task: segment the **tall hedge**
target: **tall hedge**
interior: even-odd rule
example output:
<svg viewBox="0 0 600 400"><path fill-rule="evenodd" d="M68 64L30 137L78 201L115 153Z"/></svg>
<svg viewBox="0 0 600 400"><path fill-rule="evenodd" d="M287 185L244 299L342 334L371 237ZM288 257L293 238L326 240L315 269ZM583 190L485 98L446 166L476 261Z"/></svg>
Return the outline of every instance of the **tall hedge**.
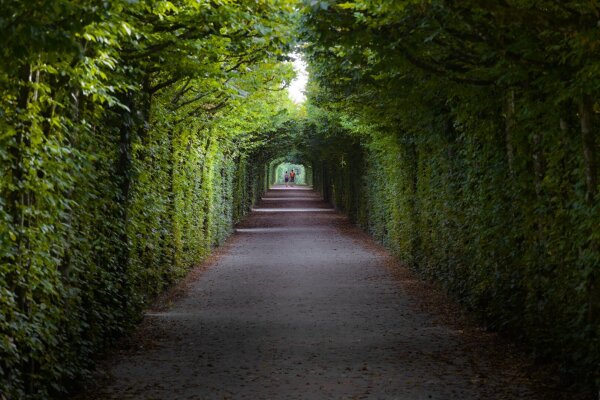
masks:
<svg viewBox="0 0 600 400"><path fill-rule="evenodd" d="M357 140L353 132L340 129L339 122L333 117L329 122L337 133L321 151L327 157L314 159L316 185L329 200L388 248L407 265L412 266L424 276L437 281L482 318L490 329L502 331L532 349L541 360L558 362L569 381L581 384L593 384L599 373L600 346L597 315L594 311L597 297L592 279L600 253L593 243L598 232L598 205L586 203L581 161L581 144L578 136L547 135L544 144L546 154L554 153L547 163L544 179L537 190L526 153L515 156L516 167L509 169L501 127L492 122L475 119L473 125L449 128L444 121L431 125L431 131L418 131L401 138L387 130L373 130L368 137ZM319 135L314 125L308 122L307 135Z"/></svg>
<svg viewBox="0 0 600 400"><path fill-rule="evenodd" d="M292 2L283 0L226 2L164 1L41 0L30 2L0 1L0 267L0 399L45 399L61 396L92 369L94 357L139 320L142 310L156 295L209 254L212 248L222 242L264 188L264 155L270 144L264 139L288 118L286 93L280 90L292 77L292 67L285 62L291 43L290 29L293 25Z"/></svg>
<svg viewBox="0 0 600 400"><path fill-rule="evenodd" d="M498 2L425 0L339 1L304 2L302 33L312 81L308 98L312 105L305 129L306 153L313 156L320 187L328 198L415 269L438 281L484 318L489 327L508 333L531 347L540 358L557 362L570 380L589 387L600 387L600 207L599 196L600 59L598 55L597 3L574 1L512 1Z"/></svg>

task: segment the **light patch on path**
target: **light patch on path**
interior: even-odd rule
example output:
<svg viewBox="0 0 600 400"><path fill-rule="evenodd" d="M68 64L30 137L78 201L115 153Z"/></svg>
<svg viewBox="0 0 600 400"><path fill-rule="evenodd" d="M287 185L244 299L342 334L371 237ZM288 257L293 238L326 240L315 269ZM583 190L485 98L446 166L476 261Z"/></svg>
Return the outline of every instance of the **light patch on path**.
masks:
<svg viewBox="0 0 600 400"><path fill-rule="evenodd" d="M285 191L292 193L298 193L298 191L303 191L312 192L312 187L306 186L300 186L286 187L282 185L279 185L271 187L270 191L272 192L276 192Z"/></svg>
<svg viewBox="0 0 600 400"><path fill-rule="evenodd" d="M265 201L288 201L286 202L293 201L322 201L322 199L318 198L313 198L293 197L264 197L260 200Z"/></svg>
<svg viewBox="0 0 600 400"><path fill-rule="evenodd" d="M310 233L327 231L331 232L334 230L330 228L316 228L312 227L286 228L279 228L273 227L275 228L236 228L235 231L237 233Z"/></svg>
<svg viewBox="0 0 600 400"><path fill-rule="evenodd" d="M332 208L255 208L251 210L254 212L269 213L279 213L284 212L288 213L295 212L306 212L310 213L321 212L332 212L336 211Z"/></svg>

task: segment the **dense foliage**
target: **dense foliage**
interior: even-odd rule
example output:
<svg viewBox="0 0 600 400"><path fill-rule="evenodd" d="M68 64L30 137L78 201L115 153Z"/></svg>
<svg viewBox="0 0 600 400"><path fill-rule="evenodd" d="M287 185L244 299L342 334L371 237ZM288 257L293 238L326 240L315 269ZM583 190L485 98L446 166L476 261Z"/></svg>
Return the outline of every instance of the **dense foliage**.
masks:
<svg viewBox="0 0 600 400"><path fill-rule="evenodd" d="M491 328L510 333L529 343L539 357L559 362L567 376L583 382L600 385L600 204L598 197L598 113L600 109L600 32L597 27L600 7L596 1L529 1L357 0L353 1L306 1L303 13L305 52L313 81L309 99L312 105L305 131L305 152L313 158L316 185L337 205L416 270L443 283L456 296L483 316Z"/></svg>
<svg viewBox="0 0 600 400"><path fill-rule="evenodd" d="M285 58L291 49L292 2L284 0L245 1L147 0L40 0L32 1L0 1L0 267L0 398L46 398L59 394L88 371L93 356L136 322L145 303L201 260L230 233L232 223L240 219L265 186L270 144L289 118L287 93L282 90L293 73Z"/></svg>

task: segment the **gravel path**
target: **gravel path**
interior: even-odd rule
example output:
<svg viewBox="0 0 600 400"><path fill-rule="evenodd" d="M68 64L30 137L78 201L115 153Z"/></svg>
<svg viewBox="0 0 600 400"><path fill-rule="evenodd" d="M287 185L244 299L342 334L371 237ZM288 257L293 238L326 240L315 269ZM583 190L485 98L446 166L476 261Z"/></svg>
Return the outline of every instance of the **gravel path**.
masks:
<svg viewBox="0 0 600 400"><path fill-rule="evenodd" d="M93 393L85 395L86 399L459 399L549 399L528 376L532 368L515 350L502 344L492 335L470 326L461 327L440 310L440 299L423 302L415 298L415 281L407 271L390 268L390 257L333 210L311 190L276 188L267 193L254 212L242 223L219 256L189 282L184 295L165 311L149 311L142 325L138 346L115 357L111 362L109 379Z"/></svg>

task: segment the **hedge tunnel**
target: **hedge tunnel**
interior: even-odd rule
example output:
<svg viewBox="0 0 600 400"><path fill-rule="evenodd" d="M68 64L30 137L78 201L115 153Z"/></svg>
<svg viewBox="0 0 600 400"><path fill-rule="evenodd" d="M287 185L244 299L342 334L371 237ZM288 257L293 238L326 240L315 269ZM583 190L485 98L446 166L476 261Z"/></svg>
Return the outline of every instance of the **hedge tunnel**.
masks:
<svg viewBox="0 0 600 400"><path fill-rule="evenodd" d="M58 2L3 2L0 11L0 271L0 400L60 398L92 375L96 357L133 329L149 303L222 244L271 184L280 183L281 167L296 167L307 184L426 279L434 280L489 327L523 344L536 359L553 362L566 381L596 394L600 383L600 68L597 2L379 1L196 1L66 0ZM305 104L292 103L286 90L294 76L292 53L302 52L310 74Z"/></svg>

